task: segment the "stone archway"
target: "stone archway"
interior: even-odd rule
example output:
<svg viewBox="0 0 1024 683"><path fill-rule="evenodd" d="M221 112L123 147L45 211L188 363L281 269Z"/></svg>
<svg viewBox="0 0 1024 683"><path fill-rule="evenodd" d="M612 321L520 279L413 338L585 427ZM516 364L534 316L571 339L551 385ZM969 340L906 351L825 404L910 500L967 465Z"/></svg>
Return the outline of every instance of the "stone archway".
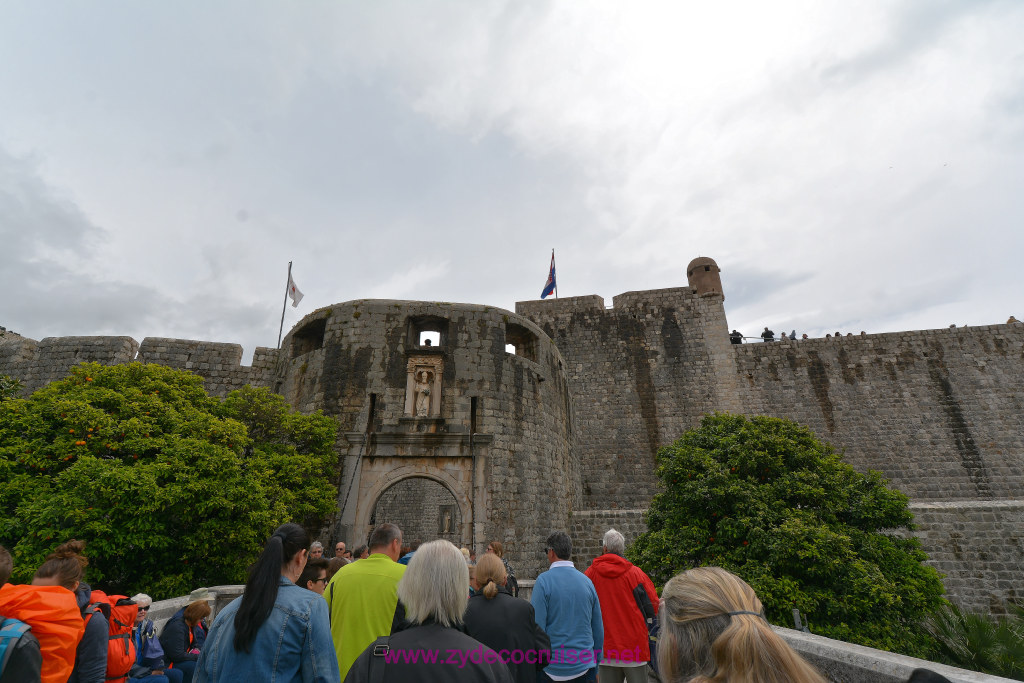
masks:
<svg viewBox="0 0 1024 683"><path fill-rule="evenodd" d="M463 545L463 513L456 497L448 487L433 478L418 476L411 476L400 480L387 487L374 501L369 522L370 527L386 522L397 524L402 530L406 545L414 540L427 541L443 538L457 545Z"/></svg>

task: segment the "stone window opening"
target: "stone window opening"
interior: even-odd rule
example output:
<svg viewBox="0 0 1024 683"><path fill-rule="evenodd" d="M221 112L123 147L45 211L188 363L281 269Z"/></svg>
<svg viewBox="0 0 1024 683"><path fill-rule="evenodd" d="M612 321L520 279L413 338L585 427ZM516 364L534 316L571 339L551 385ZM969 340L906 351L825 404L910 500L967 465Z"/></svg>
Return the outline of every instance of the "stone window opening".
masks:
<svg viewBox="0 0 1024 683"><path fill-rule="evenodd" d="M432 316L415 316L408 319L408 349L418 351L441 348L447 345L448 319Z"/></svg>
<svg viewBox="0 0 1024 683"><path fill-rule="evenodd" d="M312 351L323 348L326 329L326 318L321 318L309 322L293 334L291 342L292 352L292 358L296 358Z"/></svg>
<svg viewBox="0 0 1024 683"><path fill-rule="evenodd" d="M506 342L505 346L506 352L512 354L525 358L536 363L537 351L537 338L535 334L526 327L512 323L507 323L505 331Z"/></svg>

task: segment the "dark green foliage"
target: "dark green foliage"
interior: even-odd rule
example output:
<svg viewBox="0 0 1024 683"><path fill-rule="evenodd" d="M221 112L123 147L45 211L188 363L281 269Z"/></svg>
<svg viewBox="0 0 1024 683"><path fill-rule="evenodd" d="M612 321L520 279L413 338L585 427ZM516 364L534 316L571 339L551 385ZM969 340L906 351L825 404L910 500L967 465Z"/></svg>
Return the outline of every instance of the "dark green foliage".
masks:
<svg viewBox="0 0 1024 683"><path fill-rule="evenodd" d="M314 525L333 508L334 491L328 479L338 461L333 450L336 422L320 414L305 416L293 412L279 395L248 387L221 401L206 394L200 376L159 366L136 364L107 367L83 363L67 378L36 391L28 398L0 402L0 542L15 554L15 581L27 581L46 555L58 544L73 537L87 540L87 581L121 595L144 591L158 599L186 593L195 587L244 582L246 570L273 529L285 520Z"/></svg>
<svg viewBox="0 0 1024 683"><path fill-rule="evenodd" d="M925 627L935 640L933 657L936 661L976 671L1024 681L1024 608L1010 604L1011 616L995 620L976 614L964 613L954 605L949 604L929 618Z"/></svg>
<svg viewBox="0 0 1024 683"><path fill-rule="evenodd" d="M0 375L0 402L17 396L23 388L23 384L18 380L6 375Z"/></svg>
<svg viewBox="0 0 1024 683"><path fill-rule="evenodd" d="M813 633L864 645L921 656L929 641L918 625L923 617L943 604L941 579L934 569L923 564L926 557L917 540L908 534L912 518L906 495L889 488L879 473L858 474L807 428L784 419L720 414L705 417L700 426L658 452L658 474L664 485L647 514L648 531L630 548L630 557L661 584L680 571L697 566L721 566L744 578L757 591L772 623L792 626L792 608L798 608L807 618Z"/></svg>

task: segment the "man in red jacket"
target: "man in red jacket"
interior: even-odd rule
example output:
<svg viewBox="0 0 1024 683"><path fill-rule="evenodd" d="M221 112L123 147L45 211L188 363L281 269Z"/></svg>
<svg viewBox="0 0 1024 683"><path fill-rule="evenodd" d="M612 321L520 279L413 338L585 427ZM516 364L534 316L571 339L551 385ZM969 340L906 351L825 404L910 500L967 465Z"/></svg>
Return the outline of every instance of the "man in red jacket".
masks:
<svg viewBox="0 0 1024 683"><path fill-rule="evenodd" d="M651 658L647 625L633 592L638 585L642 585L656 611L660 602L651 579L640 569L624 558L625 542L623 534L611 528L603 536L603 554L595 559L585 573L595 586L600 603L604 629L604 649L599 675L600 683L645 683L647 679L647 663Z"/></svg>

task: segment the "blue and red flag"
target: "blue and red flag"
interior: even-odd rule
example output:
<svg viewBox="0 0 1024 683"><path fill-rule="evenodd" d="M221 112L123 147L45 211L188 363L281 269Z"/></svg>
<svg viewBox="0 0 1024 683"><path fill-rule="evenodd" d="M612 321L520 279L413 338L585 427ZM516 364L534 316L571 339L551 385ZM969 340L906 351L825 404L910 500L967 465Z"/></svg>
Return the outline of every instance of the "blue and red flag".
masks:
<svg viewBox="0 0 1024 683"><path fill-rule="evenodd" d="M555 261L554 250L552 250L552 254L549 275L541 295L542 300L556 291L556 280Z"/></svg>

